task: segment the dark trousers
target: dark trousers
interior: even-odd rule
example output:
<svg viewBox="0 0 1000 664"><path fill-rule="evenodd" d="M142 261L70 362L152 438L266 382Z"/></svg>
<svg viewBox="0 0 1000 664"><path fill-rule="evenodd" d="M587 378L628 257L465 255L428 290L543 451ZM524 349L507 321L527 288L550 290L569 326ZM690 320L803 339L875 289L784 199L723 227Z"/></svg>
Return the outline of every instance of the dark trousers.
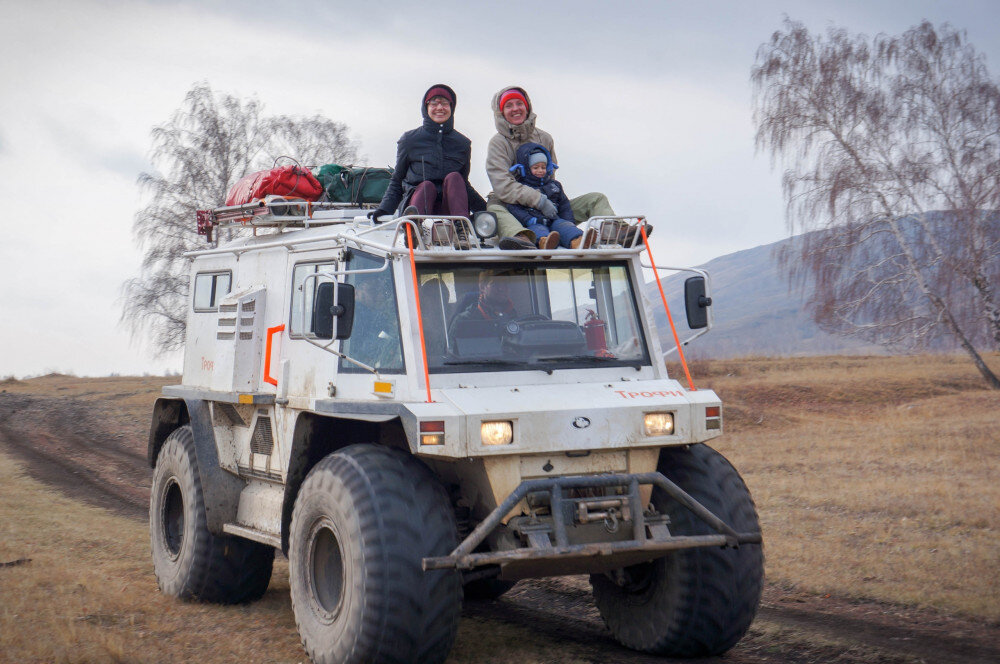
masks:
<svg viewBox="0 0 1000 664"><path fill-rule="evenodd" d="M438 214L450 216L468 216L469 212L468 192L465 181L459 172L452 172L445 176L440 194L435 184L430 181L423 181L414 190L409 203L418 209L418 214L425 215Z"/></svg>

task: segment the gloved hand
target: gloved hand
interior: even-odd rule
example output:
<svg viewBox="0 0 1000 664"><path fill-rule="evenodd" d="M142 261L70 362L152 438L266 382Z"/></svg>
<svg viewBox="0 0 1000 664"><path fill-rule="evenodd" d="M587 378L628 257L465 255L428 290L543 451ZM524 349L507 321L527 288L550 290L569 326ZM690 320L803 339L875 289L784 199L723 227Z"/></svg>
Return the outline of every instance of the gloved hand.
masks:
<svg viewBox="0 0 1000 664"><path fill-rule="evenodd" d="M371 218L374 222L378 223L379 219L378 218L385 215L391 215L392 212L379 208L369 212L367 215L370 220Z"/></svg>
<svg viewBox="0 0 1000 664"><path fill-rule="evenodd" d="M540 202L535 206L543 215L546 219L554 219L558 218L558 208L550 201L546 195L542 194Z"/></svg>

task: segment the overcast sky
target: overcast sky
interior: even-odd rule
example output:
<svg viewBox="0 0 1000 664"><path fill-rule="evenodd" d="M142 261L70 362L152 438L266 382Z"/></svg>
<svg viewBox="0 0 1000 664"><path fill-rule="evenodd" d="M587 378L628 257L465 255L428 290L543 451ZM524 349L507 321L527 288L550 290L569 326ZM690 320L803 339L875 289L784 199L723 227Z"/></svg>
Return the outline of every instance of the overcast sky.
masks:
<svg viewBox="0 0 1000 664"><path fill-rule="evenodd" d="M420 95L431 83L446 82L457 91L456 128L473 140L472 182L483 194L490 189L482 166L493 125L489 99L502 86L522 84L532 97L539 125L554 135L560 162L559 178L571 195L597 190L606 193L619 214L646 214L657 229L652 240L658 265L696 265L725 254L787 237L779 175L754 149L749 74L756 51L789 15L816 32L833 25L868 34L901 32L925 19L965 29L997 76L1000 59L1000 2L984 0L681 2L407 2L273 1L211 2L63 0L0 1L0 204L4 205L0 259L0 378L58 371L92 376L180 370L180 354L160 358L119 324L121 282L137 274L141 257L131 238L133 216L143 203L135 179L149 169L150 128L167 120L194 83L206 81L217 91L244 97L256 95L271 114L323 115L347 124L369 165L392 165L397 136L418 124Z"/></svg>

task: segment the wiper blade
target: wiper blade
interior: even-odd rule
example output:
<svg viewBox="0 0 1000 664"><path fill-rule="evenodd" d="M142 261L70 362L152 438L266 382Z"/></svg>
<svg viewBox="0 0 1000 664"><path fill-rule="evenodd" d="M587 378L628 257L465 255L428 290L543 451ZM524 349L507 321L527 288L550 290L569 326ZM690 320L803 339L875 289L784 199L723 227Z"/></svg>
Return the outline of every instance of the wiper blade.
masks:
<svg viewBox="0 0 1000 664"><path fill-rule="evenodd" d="M640 359L628 359L616 357L597 356L587 355L564 355L562 356L548 356L535 358L535 362L574 362L585 361L593 363L608 363L613 362L638 369L643 365Z"/></svg>
<svg viewBox="0 0 1000 664"><path fill-rule="evenodd" d="M547 356L534 358L539 362L577 361L580 360L584 360L598 362L621 361L616 357L607 357L587 355L565 355L561 356Z"/></svg>
<svg viewBox="0 0 1000 664"><path fill-rule="evenodd" d="M454 360L447 360L443 363L446 365L484 365L507 366L522 366L526 363L509 360L490 358L484 358L482 359Z"/></svg>

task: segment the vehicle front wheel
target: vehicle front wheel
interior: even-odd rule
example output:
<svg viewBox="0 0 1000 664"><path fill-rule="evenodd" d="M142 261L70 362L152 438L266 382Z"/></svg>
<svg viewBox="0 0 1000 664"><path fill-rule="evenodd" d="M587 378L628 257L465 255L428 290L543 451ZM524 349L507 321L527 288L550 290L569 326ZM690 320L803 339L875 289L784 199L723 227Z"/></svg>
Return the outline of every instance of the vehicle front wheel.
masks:
<svg viewBox="0 0 1000 664"><path fill-rule="evenodd" d="M261 598L268 586L273 568L274 548L237 537L215 535L208 530L206 514L191 426L183 426L171 433L158 454L150 494L150 534L154 571L162 593L178 598L229 604L252 601Z"/></svg>
<svg viewBox="0 0 1000 664"><path fill-rule="evenodd" d="M699 657L721 654L734 646L747 631L756 613L763 585L763 553L761 544L744 544L737 548L698 548L675 551L653 561L628 567L609 575L597 574L591 576L591 584L599 612L615 638L628 647L656 654L677 657ZM658 470L738 532L760 531L753 500L741 477L721 454L702 444L681 448L666 448L661 451ZM671 535L696 535L715 534L711 528L661 490L653 489L652 502L658 511L669 516Z"/></svg>
<svg viewBox="0 0 1000 664"><path fill-rule="evenodd" d="M307 652L315 664L387 662L444 662L457 634L462 598L461 577L455 570L422 571L422 558L448 555L457 545L457 530L452 507L443 486L422 462L402 452L373 445L353 445L326 456L310 471L296 499L291 522L289 564L292 603L300 636Z"/></svg>

